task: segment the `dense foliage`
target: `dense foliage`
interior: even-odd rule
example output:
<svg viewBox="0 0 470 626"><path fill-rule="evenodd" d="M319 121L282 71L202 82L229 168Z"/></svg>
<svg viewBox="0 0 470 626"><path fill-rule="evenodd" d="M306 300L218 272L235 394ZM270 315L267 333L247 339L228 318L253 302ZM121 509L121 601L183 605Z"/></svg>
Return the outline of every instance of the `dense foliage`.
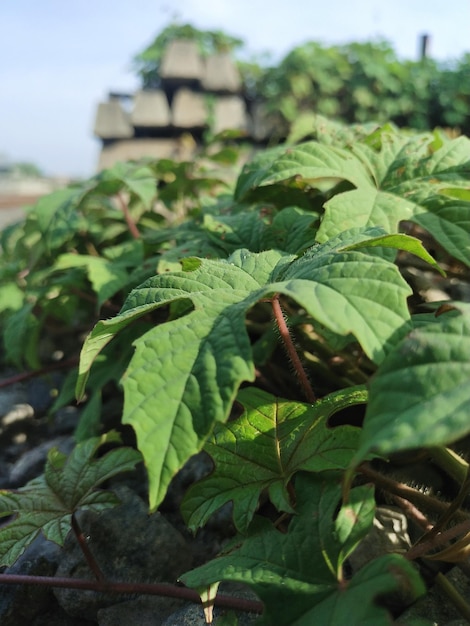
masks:
<svg viewBox="0 0 470 626"><path fill-rule="evenodd" d="M387 126L342 126L317 117L315 140L258 152L237 172L240 148L208 149L192 162L152 161L122 164L40 200L23 223L7 228L1 235L0 298L5 358L21 367L39 368L47 356L59 352L65 365L77 357L86 332L78 366L73 367L52 410L73 400L75 383L78 397L87 399L76 432L82 466L87 468L104 428L99 412L104 393L124 391L122 423L132 426L148 473L150 509L160 506L173 477L191 456L204 449L214 461L214 472L188 489L181 508L189 529L198 530L223 504L232 503L236 538L221 557L183 576L188 586L214 590L221 579L248 583L265 604L265 624L389 624L390 612L374 600L399 589L408 602L425 593L425 585L409 554L383 554L352 575L346 561L370 530L378 496L369 481L385 487L374 460L391 461L397 453L418 449L465 489L467 464L446 447L468 435L470 305L458 301L424 305L398 268L412 265L437 277L445 271L457 277L467 274L470 263L470 141L463 136L452 140L440 131L415 134ZM95 502L87 490L106 475L108 459L104 471L92 476L69 507L55 510L46 536L60 543L57 520L74 512L86 492L85 505ZM9 563L20 551L11 541L29 542L19 523L0 532L1 563ZM441 501L412 489L406 496L415 503L406 509L412 519L426 497L427 524L436 522ZM26 486L25 498L2 495L1 516L42 506ZM63 487L50 481L54 468L64 468L65 458L52 456L41 487L53 498ZM442 561L456 559L467 550L465 536L450 555L443 550ZM132 466L137 459L127 450L121 463ZM434 544L423 534L424 554ZM431 244L433 257L415 234Z"/></svg>
<svg viewBox="0 0 470 626"><path fill-rule="evenodd" d="M428 58L418 61L400 60L390 45L386 43L353 43L341 46L323 46L313 41L293 50L275 67L267 69L258 80L256 86L256 95L266 102L267 109L287 128L303 113L314 112L352 123L373 120L381 122L390 120L401 126L424 130L438 126L458 128L464 133L469 134L470 94L468 86L470 77L470 55L465 55L459 60L445 65Z"/></svg>
<svg viewBox="0 0 470 626"><path fill-rule="evenodd" d="M312 111L350 123L374 120L379 122L392 121L401 126L424 130L438 127L457 128L466 135L470 134L470 53L446 63L439 63L430 58L415 61L399 59L389 43L379 41L374 43L351 43L343 45L326 46L316 42L308 42L293 49L276 66L269 62L269 58L247 61L245 57L238 60L248 100L263 101L279 138L287 136L292 124L301 115ZM173 24L164 29L147 48L135 57L135 66L145 88L159 86L158 70L167 43L176 38L190 39L197 42L202 54L242 49L243 41L220 31L202 31L191 26Z"/></svg>

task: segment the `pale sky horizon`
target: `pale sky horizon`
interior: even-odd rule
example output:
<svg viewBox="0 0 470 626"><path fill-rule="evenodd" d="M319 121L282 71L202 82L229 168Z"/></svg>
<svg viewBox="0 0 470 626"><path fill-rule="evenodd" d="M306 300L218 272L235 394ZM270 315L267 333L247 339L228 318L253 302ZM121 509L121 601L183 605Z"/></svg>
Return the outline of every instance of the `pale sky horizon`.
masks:
<svg viewBox="0 0 470 626"><path fill-rule="evenodd" d="M274 61L278 61L295 47L309 41L317 41L326 45L385 39L391 43L400 58L417 59L419 54L419 39L424 32L430 35L430 57L442 61L453 61L469 51L470 0L455 0L445 3L435 0L397 0L392 4L377 0L358 0L347 5L340 0L323 3L313 1L249 0L119 0L76 0L70 3L59 0L2 0L0 7L0 160L34 162L48 175L89 176L95 172L100 146L92 131L97 103L106 99L109 91L135 91L140 83L132 69L132 57L145 48L174 18L202 29L221 29L246 41L245 55L270 53Z"/></svg>

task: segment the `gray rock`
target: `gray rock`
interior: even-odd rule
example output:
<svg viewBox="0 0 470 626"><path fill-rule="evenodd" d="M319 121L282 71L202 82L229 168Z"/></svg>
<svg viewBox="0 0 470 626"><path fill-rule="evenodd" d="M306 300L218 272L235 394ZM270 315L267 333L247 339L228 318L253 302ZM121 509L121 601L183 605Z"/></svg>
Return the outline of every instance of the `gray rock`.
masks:
<svg viewBox="0 0 470 626"><path fill-rule="evenodd" d="M203 610L200 605L193 604L177 611L161 624L164 626L206 626L206 622ZM259 615L248 613L237 612L236 614L238 618L238 626L247 626L255 623L259 619ZM214 620L232 611L228 609L215 607L213 611Z"/></svg>
<svg viewBox="0 0 470 626"><path fill-rule="evenodd" d="M184 602L180 600L155 596L142 596L133 601L123 602L107 608L99 609L97 616L99 626L122 626L122 624L137 624L140 626L162 626L166 619L178 609Z"/></svg>
<svg viewBox="0 0 470 626"><path fill-rule="evenodd" d="M163 622L162 626L206 626L203 608L197 604L190 604L173 613L167 620ZM216 606L213 610L213 616L215 623L218 617L221 617L230 613L235 613L238 619L238 626L247 626L255 623L260 618L259 614L243 612ZM219 588L220 593L238 598L244 598L248 600L258 600L257 595L247 587L236 583L222 583Z"/></svg>
<svg viewBox="0 0 470 626"><path fill-rule="evenodd" d="M348 560L354 572L355 572L374 559L379 557L385 553L389 553L404 552L411 547L411 541L408 534L408 529L407 520L404 514L397 508L389 506L377 507L372 529L351 555Z"/></svg>
<svg viewBox="0 0 470 626"><path fill-rule="evenodd" d="M10 471L9 482L9 486L13 488L22 486L43 472L48 453L52 448L56 447L65 453L69 453L75 445L75 443L72 437L57 437L57 438L47 441L24 453L13 465Z"/></svg>
<svg viewBox="0 0 470 626"><path fill-rule="evenodd" d="M41 586L23 585L0 585L0 625L5 626L31 626L33 619L38 615L44 612L54 598L51 588ZM47 576L53 576L57 568L61 553L61 548L55 544L47 540L40 534L35 541L30 545L14 565L5 570L4 574Z"/></svg>
<svg viewBox="0 0 470 626"><path fill-rule="evenodd" d="M107 579L122 582L175 582L179 575L191 568L192 560L191 550L182 537L160 513L149 515L145 502L127 487L117 487L115 491L123 504L100 515L84 512L78 518L85 536L89 537L89 547ZM98 610L116 604L119 599L115 594L107 594L69 589L55 589L55 594L60 604L70 615L96 621ZM65 546L64 555L57 571L57 576L91 579L92 576L74 536L69 536ZM130 600L129 596L122 596L121 601Z"/></svg>
<svg viewBox="0 0 470 626"><path fill-rule="evenodd" d="M34 417L34 409L30 404L26 403L13 404L6 414L1 418L2 429L8 428L17 423Z"/></svg>
<svg viewBox="0 0 470 626"><path fill-rule="evenodd" d="M0 389L0 417L5 416L14 406L14 405L27 403L27 391L25 385L22 383L16 383ZM17 373L10 370L2 371L2 379L6 380L15 375Z"/></svg>
<svg viewBox="0 0 470 626"><path fill-rule="evenodd" d="M69 405L71 406L66 406L56 411L51 426L51 433L54 435L72 434L76 428L79 418L80 412L78 407Z"/></svg>
<svg viewBox="0 0 470 626"><path fill-rule="evenodd" d="M70 616L58 605L53 597L54 601L48 610L35 618L32 622L28 623L28 626L96 626L96 622Z"/></svg>
<svg viewBox="0 0 470 626"><path fill-rule="evenodd" d="M461 618L461 614L436 583L428 592L426 596L419 600L405 611L400 617L400 623L406 623L414 619L425 618L440 626L455 626L468 623ZM457 567L453 567L445 576L448 580L465 599L467 603L470 601L470 582L467 576Z"/></svg>
<svg viewBox="0 0 470 626"><path fill-rule="evenodd" d="M28 402L33 408L35 415L44 414L52 405L57 395L64 380L63 374L53 373L46 376L37 377L30 380L27 385L27 390Z"/></svg>

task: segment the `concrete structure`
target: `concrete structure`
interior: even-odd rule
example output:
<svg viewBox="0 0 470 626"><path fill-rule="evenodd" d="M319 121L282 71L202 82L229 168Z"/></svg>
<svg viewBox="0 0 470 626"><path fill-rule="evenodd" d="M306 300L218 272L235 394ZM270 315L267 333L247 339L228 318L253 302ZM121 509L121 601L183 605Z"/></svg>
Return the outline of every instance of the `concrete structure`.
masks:
<svg viewBox="0 0 470 626"><path fill-rule="evenodd" d="M149 90L147 91L139 91L134 95L133 109L130 118L131 126L145 128L165 128L171 124L171 113L167 97L164 91L160 90Z"/></svg>
<svg viewBox="0 0 470 626"><path fill-rule="evenodd" d="M242 82L237 68L229 54L221 53L204 59L199 53L195 42L187 40L175 40L167 46L160 65L160 89L138 91L134 94L110 94L108 101L98 104L93 133L103 142L98 169L108 168L117 161L146 157L161 158L191 158L191 152L188 147L192 144L194 151L208 129L215 133L231 129L242 131L248 140L261 143L268 139L270 131L258 109L251 105L244 96ZM181 137L189 132L195 142L182 142Z"/></svg>
<svg viewBox="0 0 470 626"><path fill-rule="evenodd" d="M204 91L226 93L224 92L239 94L243 88L240 75L230 55L221 53L210 57L206 61L205 68L201 83Z"/></svg>
<svg viewBox="0 0 470 626"><path fill-rule="evenodd" d="M172 122L174 127L189 130L204 129L208 127L208 118L209 112L203 94L195 92L187 88L180 88L174 95L172 106Z"/></svg>
<svg viewBox="0 0 470 626"><path fill-rule="evenodd" d="M202 79L204 72L204 65L203 60L199 54L197 45L194 41L180 39L170 42L162 58L160 70L160 78L163 80L171 80L188 82L193 80L198 82Z"/></svg>
<svg viewBox="0 0 470 626"><path fill-rule="evenodd" d="M117 99L113 99L108 102L99 104L95 122L94 134L103 139L117 139L131 137L134 135L133 128L128 116Z"/></svg>

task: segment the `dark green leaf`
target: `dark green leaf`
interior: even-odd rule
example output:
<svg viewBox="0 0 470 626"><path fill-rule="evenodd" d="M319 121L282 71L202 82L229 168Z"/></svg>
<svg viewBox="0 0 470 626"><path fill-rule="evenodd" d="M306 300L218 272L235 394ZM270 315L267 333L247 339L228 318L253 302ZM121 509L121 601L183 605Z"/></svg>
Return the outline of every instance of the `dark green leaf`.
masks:
<svg viewBox="0 0 470 626"><path fill-rule="evenodd" d="M356 449L359 431L353 427L328 428L327 421L330 416L345 407L367 402L367 391L356 388L336 392L312 405L288 401L271 395L255 388L240 390L237 399L245 409L241 417L224 425L218 425L204 448L211 456L215 464L215 470L209 477L195 484L186 494L182 504L182 513L189 528L195 530L204 525L212 514L230 500L233 504L234 524L241 533L246 530L257 507L260 493L267 488L275 505L284 510L291 510L287 488L287 484L295 472L302 470L314 472L346 468Z"/></svg>
<svg viewBox="0 0 470 626"><path fill-rule="evenodd" d="M28 545L42 532L46 538L62 546L71 526L71 515L78 509L92 510L97 513L118 503L116 496L110 492L99 492L93 491L100 484L118 473L132 470L141 459L139 452L128 448L119 448L111 450L99 459L92 459L102 444L119 442L119 436L115 433L109 433L101 437L88 440L77 445L68 456L54 448L49 452L44 475L32 481L14 492L0 491L0 517L12 515L16 517L0 529L0 564L9 566L14 563Z"/></svg>
<svg viewBox="0 0 470 626"><path fill-rule="evenodd" d="M412 448L435 446L444 446L468 434L470 430L468 415L470 407L470 387L468 383L470 374L470 304L457 304L459 315L444 313L438 318L440 323L435 322L427 325L420 325L401 341L382 363L370 384L370 399L361 437L361 447L355 460L358 464L368 452L372 452L383 455Z"/></svg>
<svg viewBox="0 0 470 626"><path fill-rule="evenodd" d="M336 520L335 515L340 496L340 486L335 482L300 474L295 482L298 504L297 515L293 517L286 534L282 533L265 523L259 523L238 548L184 575L182 581L192 587L210 584L221 579L249 584L267 607L260 623L269 624L309 626L313 624L354 624L358 626L388 624L390 619L386 610L375 605L375 598L407 585L410 598L424 593L424 586L410 563L398 555L389 555L373 561L349 581L343 580L342 567L344 561L368 531L374 517L374 500L372 487L366 486L352 490L349 504L342 507Z"/></svg>
<svg viewBox="0 0 470 626"><path fill-rule="evenodd" d="M154 277L132 292L119 315L114 319L98 323L83 347L77 391L81 396L92 361L114 335L136 319L163 305L178 303L185 315L156 327L136 341L136 350L123 381L125 392L124 421L134 427L149 473L151 507L155 507L164 496L171 478L187 459L201 449L217 421L226 421L240 383L254 378L251 344L244 325L247 311L262 298L278 292L292 298L314 318L338 334L354 334L371 357L379 363L388 349L387 344L409 319L406 298L410 291L395 266L381 258L356 250L347 251L348 246L368 239L368 233L349 233L322 246L315 246L299 259L273 251L257 254L239 250L226 261L186 260L183 266L186 271Z"/></svg>

